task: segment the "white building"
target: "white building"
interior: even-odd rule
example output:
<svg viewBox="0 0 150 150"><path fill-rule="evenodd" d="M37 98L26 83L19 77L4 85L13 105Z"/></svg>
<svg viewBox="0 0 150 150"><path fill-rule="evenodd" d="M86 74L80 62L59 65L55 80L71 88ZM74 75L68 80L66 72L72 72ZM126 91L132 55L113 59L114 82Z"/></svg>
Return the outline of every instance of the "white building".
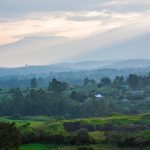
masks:
<svg viewBox="0 0 150 150"><path fill-rule="evenodd" d="M94 96L98 99L104 98L103 97L103 95L99 94L98 94Z"/></svg>

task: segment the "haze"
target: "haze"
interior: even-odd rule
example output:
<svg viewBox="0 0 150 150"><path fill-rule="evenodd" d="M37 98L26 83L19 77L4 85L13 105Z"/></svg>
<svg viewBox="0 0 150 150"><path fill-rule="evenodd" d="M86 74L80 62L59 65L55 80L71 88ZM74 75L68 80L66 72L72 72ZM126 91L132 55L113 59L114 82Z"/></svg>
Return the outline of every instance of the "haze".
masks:
<svg viewBox="0 0 150 150"><path fill-rule="evenodd" d="M91 60L134 59L140 58L145 59L149 59L150 53L150 46L149 42L150 36L150 0L127 0L125 1L119 0L48 0L0 0L0 67L7 67L24 66L25 64L36 65L42 65L63 62L71 62Z"/></svg>

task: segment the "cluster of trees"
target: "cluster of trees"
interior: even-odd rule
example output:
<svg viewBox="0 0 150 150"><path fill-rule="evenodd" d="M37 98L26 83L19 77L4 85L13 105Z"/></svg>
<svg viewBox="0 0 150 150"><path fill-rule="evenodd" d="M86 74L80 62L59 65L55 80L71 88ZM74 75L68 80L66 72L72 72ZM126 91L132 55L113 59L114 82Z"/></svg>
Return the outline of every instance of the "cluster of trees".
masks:
<svg viewBox="0 0 150 150"><path fill-rule="evenodd" d="M127 80L128 85L133 89L136 89L134 90L138 89L142 89L146 87L150 86L150 72L148 76L138 76L134 74L130 74Z"/></svg>
<svg viewBox="0 0 150 150"><path fill-rule="evenodd" d="M82 86L71 85L65 82L63 82L53 79L49 82L48 87L42 89L38 87L37 78L32 78L30 82L30 87L32 88L26 89L14 88L7 92L2 96L4 94L1 94L0 99L0 115L5 115L9 116L11 115L15 116L20 115L26 116L41 115L65 117L72 118L102 116L107 115L111 113L117 112L122 113L137 113L141 111L146 112L148 108L149 104L147 101L144 101L144 97L137 97L143 101L132 102L124 104L120 102L122 98L127 97L127 92L142 89L148 91L150 84L150 74L147 76L139 76L131 74L127 79L122 76L116 76L114 80L104 76L98 84L94 79L85 78ZM99 93L103 95L103 98L98 99L94 96ZM129 99L134 99L131 95ZM3 89L0 93L3 92Z"/></svg>
<svg viewBox="0 0 150 150"><path fill-rule="evenodd" d="M125 85L127 85L130 89L135 90L146 89L144 88L150 86L150 72L148 76L139 76L135 74L131 74L126 78L125 78L122 76L116 76L114 80L112 82L111 79L107 77L103 77L101 80L101 81L98 85L99 87L108 86L114 86L120 88L124 86Z"/></svg>
<svg viewBox="0 0 150 150"><path fill-rule="evenodd" d="M99 102L94 99L86 100L82 101L82 105L81 102L81 98L79 97L80 100L72 99L61 94L57 94L56 92L51 92L43 90L39 90L31 89L27 94L21 93L23 92L19 89L15 89L12 94L11 98L6 99L8 100L2 101L0 103L0 111L1 115L10 116L31 116L38 115L57 116L73 118L79 117L94 116L99 116L105 114L106 114L106 110L104 110L107 104L103 101Z"/></svg>
<svg viewBox="0 0 150 150"><path fill-rule="evenodd" d="M58 80L67 82L68 83L81 85L86 77L88 77L91 79L95 79L96 81L100 81L98 80L103 77L108 77L112 79L113 79L118 75L122 75L125 77L132 73L140 75L147 74L149 70L146 68L140 69L140 74L139 72L139 68L133 68L127 69L105 69L91 70L79 71L61 72L50 72L50 74L35 74L25 75L27 74L21 75L20 74L4 76L3 74L0 74L0 88L15 88L19 87L22 88L26 88L30 87L30 79L34 77L38 78L37 79L38 87L42 88L48 86L49 80L52 80L53 78L57 78Z"/></svg>

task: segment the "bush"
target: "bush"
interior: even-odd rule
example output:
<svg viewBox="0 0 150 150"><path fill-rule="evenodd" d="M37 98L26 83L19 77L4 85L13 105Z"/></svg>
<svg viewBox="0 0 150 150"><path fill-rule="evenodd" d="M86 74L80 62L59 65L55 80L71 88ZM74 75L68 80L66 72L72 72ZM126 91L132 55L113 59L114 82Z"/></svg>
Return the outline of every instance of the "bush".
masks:
<svg viewBox="0 0 150 150"><path fill-rule="evenodd" d="M19 149L20 139L20 135L19 131L15 125L14 123L0 123L0 149L3 150L11 150L9 149L17 150Z"/></svg>
<svg viewBox="0 0 150 150"><path fill-rule="evenodd" d="M146 114L142 116L142 119L150 119L150 114Z"/></svg>
<svg viewBox="0 0 150 150"><path fill-rule="evenodd" d="M71 139L70 143L73 144L84 144L93 143L94 141L90 138L88 130L87 130L83 128L81 129L80 129L74 132L71 136L70 141Z"/></svg>
<svg viewBox="0 0 150 150"><path fill-rule="evenodd" d="M106 135L106 141L110 144L115 144L122 147L129 146L138 146L142 147L146 146L150 144L150 139L146 138L141 134L144 132L132 132L132 134L128 132L110 131L112 132L107 132Z"/></svg>
<svg viewBox="0 0 150 150"><path fill-rule="evenodd" d="M78 150L95 150L91 147L79 147Z"/></svg>

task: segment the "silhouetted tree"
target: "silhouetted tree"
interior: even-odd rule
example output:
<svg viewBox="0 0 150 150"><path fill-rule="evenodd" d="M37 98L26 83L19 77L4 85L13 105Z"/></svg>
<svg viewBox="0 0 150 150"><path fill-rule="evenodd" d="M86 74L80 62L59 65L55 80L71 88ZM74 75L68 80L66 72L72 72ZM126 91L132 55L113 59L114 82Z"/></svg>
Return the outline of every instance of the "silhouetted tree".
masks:
<svg viewBox="0 0 150 150"><path fill-rule="evenodd" d="M13 122L12 124L9 123L0 123L0 150L19 150L20 139L20 135L19 131Z"/></svg>
<svg viewBox="0 0 150 150"><path fill-rule="evenodd" d="M88 77L87 76L84 80L84 86L86 86L90 81Z"/></svg>
<svg viewBox="0 0 150 150"><path fill-rule="evenodd" d="M132 89L138 89L139 84L139 80L138 76L134 74L130 74L127 81L129 85Z"/></svg>
<svg viewBox="0 0 150 150"><path fill-rule="evenodd" d="M104 86L110 86L111 82L110 78L106 77L105 77L101 79L101 84Z"/></svg>
<svg viewBox="0 0 150 150"><path fill-rule="evenodd" d="M50 82L49 81L48 90L50 91L61 92L65 90L66 90L67 86L67 83L66 82L62 82L55 79L51 79L53 80Z"/></svg>
<svg viewBox="0 0 150 150"><path fill-rule="evenodd" d="M31 88L36 88L38 84L37 83L37 79L36 78L32 78L30 84L31 84Z"/></svg>

